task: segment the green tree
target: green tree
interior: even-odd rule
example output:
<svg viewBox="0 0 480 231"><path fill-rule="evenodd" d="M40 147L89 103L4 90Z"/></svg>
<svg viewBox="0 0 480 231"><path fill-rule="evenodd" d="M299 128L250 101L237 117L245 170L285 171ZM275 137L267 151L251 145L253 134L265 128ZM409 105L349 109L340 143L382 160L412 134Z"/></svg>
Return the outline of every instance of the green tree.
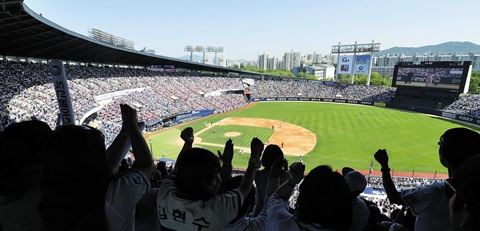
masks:
<svg viewBox="0 0 480 231"><path fill-rule="evenodd" d="M258 68L252 65L247 65L243 67L242 70L248 71L257 72L263 73L264 70Z"/></svg>
<svg viewBox="0 0 480 231"><path fill-rule="evenodd" d="M354 84L366 85L368 77L369 76L365 75L361 74L363 75L354 75Z"/></svg>
<svg viewBox="0 0 480 231"><path fill-rule="evenodd" d="M372 72L371 75L370 81L370 85L377 86L383 86L384 84L384 78L377 72Z"/></svg>
<svg viewBox="0 0 480 231"><path fill-rule="evenodd" d="M242 70L254 72L263 73L273 75L283 76L290 77L294 77L294 75L291 71L287 70L278 70L280 69L274 70L264 70L252 65L247 65L243 67Z"/></svg>
<svg viewBox="0 0 480 231"><path fill-rule="evenodd" d="M470 83L468 91L469 94L480 94L480 72L473 72L470 81Z"/></svg>
<svg viewBox="0 0 480 231"><path fill-rule="evenodd" d="M337 82L346 83L350 83L351 79L351 75L345 74L340 74L339 73Z"/></svg>
<svg viewBox="0 0 480 231"><path fill-rule="evenodd" d="M385 82L384 86L387 87L391 87L392 85L392 79L391 77L387 75L387 76L382 77L384 78L384 84Z"/></svg>
<svg viewBox="0 0 480 231"><path fill-rule="evenodd" d="M304 72L299 72L297 77L304 79L315 80L319 79L314 75L309 74Z"/></svg>

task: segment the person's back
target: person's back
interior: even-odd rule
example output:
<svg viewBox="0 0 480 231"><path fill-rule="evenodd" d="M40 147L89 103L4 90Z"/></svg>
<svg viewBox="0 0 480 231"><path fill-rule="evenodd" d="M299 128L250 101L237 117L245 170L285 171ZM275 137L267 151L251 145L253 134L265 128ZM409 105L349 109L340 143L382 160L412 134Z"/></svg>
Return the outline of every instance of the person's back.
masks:
<svg viewBox="0 0 480 231"><path fill-rule="evenodd" d="M99 130L88 126L70 125L62 125L55 130L45 149L43 166L44 172L44 178L42 184L42 200L40 208L46 230L133 230L135 226L135 208L138 202L150 187L149 177L153 168L153 163L149 149L140 131L137 119L137 112L127 105L120 105L123 119L122 129L108 149L106 151L104 136ZM136 158L136 167L134 171L123 176L117 177L113 173L120 163L129 147L130 142Z"/></svg>
<svg viewBox="0 0 480 231"><path fill-rule="evenodd" d="M367 182L364 175L357 171L351 170L353 171L345 171L345 167L342 172L347 183L350 189L352 198L352 231L363 231L367 223L369 215L369 211L367 205L363 200L358 198L358 197L365 189L367 185Z"/></svg>
<svg viewBox="0 0 480 231"><path fill-rule="evenodd" d="M162 228L168 230L196 230L200 229L213 230L219 230L235 217L242 199L237 191L232 191L218 195L215 188L210 192L204 188L204 177L206 182L212 182L220 170L220 166L218 158L212 153L204 149L192 148L183 154L183 158L179 158L178 172L173 180L168 177L164 181L160 187L157 198L158 214ZM220 184L218 178L216 184Z"/></svg>
<svg viewBox="0 0 480 231"><path fill-rule="evenodd" d="M417 216L415 224L415 230L452 230L451 224L447 218L449 216L448 199L445 194L445 183L435 183L431 185L427 185L414 189L401 192L401 196L404 201L412 210L413 214Z"/></svg>
<svg viewBox="0 0 480 231"><path fill-rule="evenodd" d="M299 188L299 193L294 214L289 213L289 206L287 201L295 185L301 181L305 166L298 162L291 165L290 173L292 176L289 180L279 187L269 199L267 205L267 230L277 231L282 230L288 231L305 230L328 230L347 231L351 230L352 218L352 208L350 192L348 186L343 178L339 173L335 172L328 166L319 166L313 169L304 179Z"/></svg>
<svg viewBox="0 0 480 231"><path fill-rule="evenodd" d="M480 181L480 172L478 171L480 168L480 154L469 159L458 169L455 178L446 181L447 187L447 193L450 199L449 203L450 207L450 220L454 227L455 231L480 231L480 200L478 196Z"/></svg>
<svg viewBox="0 0 480 231"><path fill-rule="evenodd" d="M253 139L251 145L252 149L248 167L242 181L237 189L223 193L218 193L219 186L221 182L220 173L221 168L219 158L209 151L205 149L197 148L192 148L194 136L192 128L186 128L180 135L185 142L184 147L179 155L175 168L172 173L163 182L159 189L157 197L157 210L162 230L223 230L226 225L236 217L244 199L251 189L256 170L260 167L260 161L259 157L263 150L264 144L257 138ZM232 152L233 154L233 146L231 146Z"/></svg>
<svg viewBox="0 0 480 231"><path fill-rule="evenodd" d="M258 216L264 207L265 201L266 190L271 168L273 164L276 159L284 159L284 154L280 147L272 144L266 147L262 156L262 165L265 168L259 171L258 170L255 178L256 192L255 198L256 200L254 209L252 213L252 217ZM289 179L289 175L288 171L284 170L280 176L280 177L276 178L279 186Z"/></svg>
<svg viewBox="0 0 480 231"><path fill-rule="evenodd" d="M50 137L52 131L46 123L39 121L25 121L8 126L0 136L0 227L5 231L27 231L43 230L43 224L38 207L41 199L40 182L42 175L40 153L46 140Z"/></svg>
<svg viewBox="0 0 480 231"><path fill-rule="evenodd" d="M42 200L40 208L45 226L45 230L105 230L106 226L103 206L105 193L109 182L114 174L107 169L106 158L106 151L103 143L103 136L98 130L84 126L64 125L55 130L50 141L47 145L44 157L44 178L42 184Z"/></svg>

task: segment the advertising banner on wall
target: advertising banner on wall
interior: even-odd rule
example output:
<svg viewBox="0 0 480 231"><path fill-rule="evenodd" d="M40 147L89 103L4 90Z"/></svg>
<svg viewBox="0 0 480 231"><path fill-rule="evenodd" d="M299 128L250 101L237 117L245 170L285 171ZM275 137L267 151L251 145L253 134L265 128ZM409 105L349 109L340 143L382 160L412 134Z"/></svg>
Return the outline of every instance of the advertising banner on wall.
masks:
<svg viewBox="0 0 480 231"><path fill-rule="evenodd" d="M370 65L370 55L356 55L355 58L354 74L368 74L368 70Z"/></svg>
<svg viewBox="0 0 480 231"><path fill-rule="evenodd" d="M337 73L340 74L351 74L352 72L353 55L344 55L339 57L339 61L337 67Z"/></svg>

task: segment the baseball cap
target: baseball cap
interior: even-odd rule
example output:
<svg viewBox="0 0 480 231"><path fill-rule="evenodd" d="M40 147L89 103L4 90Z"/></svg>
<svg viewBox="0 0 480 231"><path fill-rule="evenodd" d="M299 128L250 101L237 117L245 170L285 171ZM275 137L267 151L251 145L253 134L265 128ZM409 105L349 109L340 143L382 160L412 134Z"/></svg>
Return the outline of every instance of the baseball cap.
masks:
<svg viewBox="0 0 480 231"><path fill-rule="evenodd" d="M349 167L343 167L342 170L342 175L344 176L350 172L355 171L353 168Z"/></svg>
<svg viewBox="0 0 480 231"><path fill-rule="evenodd" d="M344 177L350 189L350 191L354 192L357 191L364 191L367 185L367 182L364 175L361 173L357 171L351 171L344 175Z"/></svg>

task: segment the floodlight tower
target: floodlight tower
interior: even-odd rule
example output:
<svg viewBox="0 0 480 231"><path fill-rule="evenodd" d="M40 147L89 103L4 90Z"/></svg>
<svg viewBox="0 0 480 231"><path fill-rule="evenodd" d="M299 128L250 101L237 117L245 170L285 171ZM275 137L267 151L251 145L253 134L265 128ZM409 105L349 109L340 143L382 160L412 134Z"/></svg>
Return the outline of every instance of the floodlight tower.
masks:
<svg viewBox="0 0 480 231"><path fill-rule="evenodd" d="M217 59L217 53L223 53L223 49L224 51L223 47L215 47L215 60L217 63L217 65L220 65Z"/></svg>
<svg viewBox="0 0 480 231"><path fill-rule="evenodd" d="M197 52L203 52L203 63L205 63L205 47L203 46L195 46L195 47L194 51Z"/></svg>
<svg viewBox="0 0 480 231"><path fill-rule="evenodd" d="M211 46L207 46L207 52L214 52L215 54L214 63L215 65L219 65L218 61L217 60L217 53L223 53L223 47L217 47Z"/></svg>
<svg viewBox="0 0 480 231"><path fill-rule="evenodd" d="M186 52L190 52L190 62L194 61L193 60L193 50L194 52L193 46L189 45L187 45L186 47L185 45L184 51Z"/></svg>
<svg viewBox="0 0 480 231"><path fill-rule="evenodd" d="M207 47L206 51L210 53L213 52L215 52L215 47L213 46L207 46ZM216 63L216 57L215 55L214 64Z"/></svg>

